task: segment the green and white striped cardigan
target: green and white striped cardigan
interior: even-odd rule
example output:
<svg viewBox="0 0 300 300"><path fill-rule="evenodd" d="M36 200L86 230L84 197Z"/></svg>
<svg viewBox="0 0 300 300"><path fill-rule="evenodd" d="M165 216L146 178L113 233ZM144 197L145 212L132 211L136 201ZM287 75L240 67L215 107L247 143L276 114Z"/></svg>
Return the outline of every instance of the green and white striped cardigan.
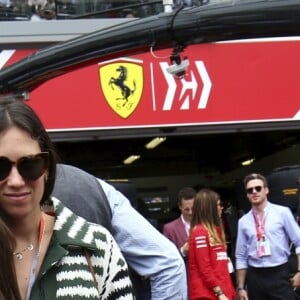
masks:
<svg viewBox="0 0 300 300"><path fill-rule="evenodd" d="M102 226L90 223L75 215L56 198L52 198L54 214L56 219L52 238L38 276L31 291L30 300L41 300L68 299L77 300L81 299L126 300L130 300L134 299L132 292L131 283L129 278L127 265L116 243L110 233ZM93 274L89 268L86 255L87 249L93 268L98 287L98 289L93 278Z"/></svg>

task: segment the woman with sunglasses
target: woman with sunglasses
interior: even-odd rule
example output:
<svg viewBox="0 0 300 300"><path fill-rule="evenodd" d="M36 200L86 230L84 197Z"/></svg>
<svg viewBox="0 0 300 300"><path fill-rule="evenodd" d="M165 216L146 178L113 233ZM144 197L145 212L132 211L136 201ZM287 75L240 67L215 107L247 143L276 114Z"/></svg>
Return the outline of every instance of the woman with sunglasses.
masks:
<svg viewBox="0 0 300 300"><path fill-rule="evenodd" d="M18 99L6 98L0 100L0 216L12 233L15 240L13 255L18 287L22 299L41 300L66 299L133 299L127 265L118 247L110 234L101 226L89 223L80 217L76 216L57 199L50 197L54 184L56 168L56 156L53 145L40 120L30 107ZM0 272L5 272L1 265Z"/></svg>
<svg viewBox="0 0 300 300"><path fill-rule="evenodd" d="M244 185L246 194L251 206L251 210L239 220L238 227L238 233L236 247L236 264L238 295L240 300L289 300L296 299L292 288L300 285L300 229L290 209L283 206L274 204L268 201L268 195L269 191L266 178L260 174L253 173L246 176L244 180ZM290 273L288 264L288 260L290 253L290 242L293 241L298 259L298 271L290 282Z"/></svg>
<svg viewBox="0 0 300 300"><path fill-rule="evenodd" d="M215 191L208 189L202 189L196 195L194 200L189 243L188 272L189 270L189 299L192 300L208 299L231 300L235 298L235 292L228 268L228 258L226 250L226 242L221 217L223 207L221 205L219 196Z"/></svg>
<svg viewBox="0 0 300 300"><path fill-rule="evenodd" d="M0 274L0 299L2 300L8 299L21 300L21 297L19 293L16 276L13 254L13 250L15 247L15 241L10 231L0 217L0 267L1 265Z"/></svg>

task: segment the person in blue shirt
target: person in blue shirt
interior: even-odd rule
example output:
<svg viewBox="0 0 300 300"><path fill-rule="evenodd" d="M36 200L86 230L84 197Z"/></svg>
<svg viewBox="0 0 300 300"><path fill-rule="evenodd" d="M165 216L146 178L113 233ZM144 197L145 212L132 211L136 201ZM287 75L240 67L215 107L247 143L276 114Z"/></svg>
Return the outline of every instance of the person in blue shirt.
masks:
<svg viewBox="0 0 300 300"><path fill-rule="evenodd" d="M292 288L300 285L300 229L293 216L291 210L287 207L274 204L268 201L267 196L269 192L267 181L263 175L253 173L245 177L244 181L244 185L248 199L251 205L250 211L241 218L238 223L238 231L236 249L235 253L236 257L237 285L239 300L294 300L295 296ZM294 245L298 259L298 271L291 279L288 263L291 241Z"/></svg>
<svg viewBox="0 0 300 300"><path fill-rule="evenodd" d="M146 279L150 280L150 291L147 291L147 287L143 289L142 294L136 294L137 300L145 300L149 299L158 300L187 300L187 287L185 267L183 260L175 245L165 237L155 228L139 213L133 208L130 202L122 193L117 190L110 184L76 167L64 164L57 164L56 178L53 195L59 199L75 213L91 222L103 225L111 232L122 252L129 266L144 280L140 282L139 286L134 285L135 281L133 279L133 285L136 291L141 291L140 286L146 286Z"/></svg>

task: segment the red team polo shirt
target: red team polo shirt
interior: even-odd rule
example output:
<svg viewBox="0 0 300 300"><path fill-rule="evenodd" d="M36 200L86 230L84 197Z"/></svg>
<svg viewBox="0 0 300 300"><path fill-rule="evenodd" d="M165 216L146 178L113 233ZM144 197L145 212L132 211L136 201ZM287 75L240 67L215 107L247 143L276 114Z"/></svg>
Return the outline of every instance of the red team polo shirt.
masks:
<svg viewBox="0 0 300 300"><path fill-rule="evenodd" d="M223 291L226 296L230 299L234 299L235 295L235 291L233 285L228 269L228 258L225 246L223 245L211 245L209 241L208 231L200 224L195 227L190 236L189 243L189 264L188 268L189 274L189 299L193 300L205 298L206 299L212 299L216 300L217 298L213 291L214 287L219 286ZM218 233L221 233L220 228L217 228Z"/></svg>

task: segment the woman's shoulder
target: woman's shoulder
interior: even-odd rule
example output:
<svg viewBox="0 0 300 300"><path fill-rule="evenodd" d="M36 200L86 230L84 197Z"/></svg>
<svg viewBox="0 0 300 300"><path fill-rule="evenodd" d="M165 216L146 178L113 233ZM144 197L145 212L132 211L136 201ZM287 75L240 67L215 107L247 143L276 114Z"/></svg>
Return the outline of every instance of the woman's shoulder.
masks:
<svg viewBox="0 0 300 300"><path fill-rule="evenodd" d="M68 208L63 205L61 201L53 197L52 199L55 218L54 229L59 240L64 244L68 244L78 246L85 248L98 249L100 243L102 248L106 245L110 247L113 239L111 234L106 228L101 225L89 222L83 218L75 214Z"/></svg>
<svg viewBox="0 0 300 300"><path fill-rule="evenodd" d="M194 234L198 234L196 235L201 234L205 234L207 233L207 229L201 224L197 224L194 228L192 232Z"/></svg>
<svg viewBox="0 0 300 300"><path fill-rule="evenodd" d="M87 230L87 234L93 235L91 236L91 240L96 241L96 245L100 240L102 244L111 244L113 240L113 236L112 235L106 228L101 225L89 222L87 222L88 227Z"/></svg>

